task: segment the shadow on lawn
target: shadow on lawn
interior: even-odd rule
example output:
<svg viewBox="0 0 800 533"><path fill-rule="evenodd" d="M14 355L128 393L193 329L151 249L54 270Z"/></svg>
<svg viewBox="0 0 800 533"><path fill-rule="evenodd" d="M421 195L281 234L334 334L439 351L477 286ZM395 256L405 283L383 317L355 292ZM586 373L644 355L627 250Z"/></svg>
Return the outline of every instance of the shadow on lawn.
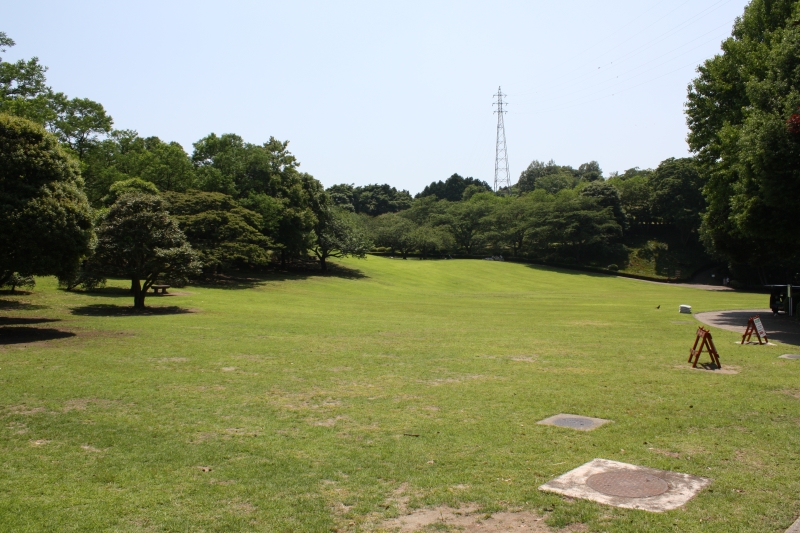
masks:
<svg viewBox="0 0 800 533"><path fill-rule="evenodd" d="M227 276L223 275L210 280L206 280L193 284L207 288L217 288L229 290L247 289L255 287L262 283L267 282L298 280L303 280L320 277L337 278L352 280L366 279L369 277L360 270L346 267L329 262L327 272L322 272L316 262L308 265L295 266L290 269L258 273L246 273L240 272L236 275Z"/></svg>
<svg viewBox="0 0 800 533"><path fill-rule="evenodd" d="M600 277L607 278L616 275L613 273L600 273L589 270L582 270L580 266L573 266L575 267L568 266L539 264L537 263L525 263L525 267L535 270L557 272L562 274L586 276L591 277Z"/></svg>
<svg viewBox="0 0 800 533"><path fill-rule="evenodd" d="M49 328L21 327L7 327L0 327L0 345L21 344L74 337L76 333Z"/></svg>
<svg viewBox="0 0 800 533"><path fill-rule="evenodd" d="M33 304L11 300L0 300L0 310L36 310L49 308L46 306Z"/></svg>
<svg viewBox="0 0 800 533"><path fill-rule="evenodd" d="M0 317L0 326L16 325L37 324L43 323L56 322L60 321L60 319L41 318L33 317Z"/></svg>
<svg viewBox="0 0 800 533"><path fill-rule="evenodd" d="M89 316L116 317L121 316L150 316L167 315L188 314L196 312L195 310L174 306L169 306L147 307L141 310L138 310L131 306L120 306L108 304L94 304L71 308L72 315Z"/></svg>

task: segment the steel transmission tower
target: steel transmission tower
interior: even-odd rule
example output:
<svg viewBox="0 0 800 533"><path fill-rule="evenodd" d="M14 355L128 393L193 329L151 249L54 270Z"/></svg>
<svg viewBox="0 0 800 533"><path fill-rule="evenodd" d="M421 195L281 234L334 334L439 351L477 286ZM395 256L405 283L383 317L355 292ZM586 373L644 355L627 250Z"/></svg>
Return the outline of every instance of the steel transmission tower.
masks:
<svg viewBox="0 0 800 533"><path fill-rule="evenodd" d="M494 190L496 192L505 187L508 194L510 194L511 185L504 125L504 115L507 111L503 107L508 104L503 101L504 94L498 86L498 92L495 96L496 100L493 105L497 107L494 112L498 115L497 128Z"/></svg>

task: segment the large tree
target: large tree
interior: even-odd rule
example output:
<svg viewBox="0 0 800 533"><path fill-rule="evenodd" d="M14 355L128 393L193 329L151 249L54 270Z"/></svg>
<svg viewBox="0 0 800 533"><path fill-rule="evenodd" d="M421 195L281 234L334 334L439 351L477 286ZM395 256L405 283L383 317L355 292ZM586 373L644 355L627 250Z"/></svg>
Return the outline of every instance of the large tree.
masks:
<svg viewBox="0 0 800 533"><path fill-rule="evenodd" d="M370 230L372 238L376 245L389 248L392 254L399 252L402 258L406 259L408 254L414 249L415 243L413 238L413 234L417 226L412 220L395 213L388 213L370 220Z"/></svg>
<svg viewBox="0 0 800 533"><path fill-rule="evenodd" d="M89 204L83 192L78 163L69 156L59 144L57 139L42 127L26 119L0 114L0 283L15 272L25 275L53 275L67 277L78 268L81 258L89 252L92 228Z"/></svg>
<svg viewBox="0 0 800 533"><path fill-rule="evenodd" d="M263 222L261 216L255 212L242 207L230 196L219 193L189 191L185 193L167 192L163 194L169 205L169 211L187 237L192 247L197 250L205 272L215 274L232 267L248 268L265 266L269 262L271 241L260 232Z"/></svg>
<svg viewBox="0 0 800 533"><path fill-rule="evenodd" d="M315 226L315 240L311 250L318 257L322 271L327 271L327 260L332 257L344 257L351 256L361 258L371 249L372 243L368 237L366 231L357 215L336 206L324 205L317 214L317 222Z"/></svg>
<svg viewBox="0 0 800 533"><path fill-rule="evenodd" d="M702 195L703 181L692 158L670 158L661 163L650 179L650 184L652 191L651 205L653 214L666 223L671 224L680 232L682 245L686 245L692 233L699 229L702 214L705 208L705 201Z"/></svg>
<svg viewBox="0 0 800 533"><path fill-rule="evenodd" d="M170 217L164 200L158 196L136 193L123 195L108 211L97 230L97 243L94 254L90 260L93 270L107 276L116 276L130 279L134 300L134 309L144 309L147 292L157 281L182 282L189 276L199 273L202 266L176 221Z"/></svg>
<svg viewBox="0 0 800 533"><path fill-rule="evenodd" d="M690 129L688 140L700 163L700 170L707 182L704 190L708 206L703 222L703 238L712 250L733 262L761 266L773 261L790 258L800 247L800 211L796 202L800 195L800 135L793 133L791 124L800 104L800 3L795 0L753 0L735 23L732 36L722 43L722 53L707 61L698 68L698 76L689 87L686 118Z"/></svg>

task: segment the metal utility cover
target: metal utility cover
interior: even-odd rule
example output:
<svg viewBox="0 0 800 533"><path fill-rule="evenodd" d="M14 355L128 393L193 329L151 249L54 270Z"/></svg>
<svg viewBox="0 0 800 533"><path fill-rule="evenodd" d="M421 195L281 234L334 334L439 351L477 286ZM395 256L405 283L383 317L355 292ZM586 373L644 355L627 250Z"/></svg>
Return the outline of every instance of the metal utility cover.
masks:
<svg viewBox="0 0 800 533"><path fill-rule="evenodd" d="M585 499L622 508L637 509L653 512L662 512L680 507L686 503L710 483L710 479L674 472L660 470L603 459L595 459L539 487L540 490L558 493L569 497Z"/></svg>
<svg viewBox="0 0 800 533"><path fill-rule="evenodd" d="M601 426L612 421L604 419L588 417L579 415L561 413L547 418L537 422L537 424L550 425L574 429L584 431L589 431Z"/></svg>

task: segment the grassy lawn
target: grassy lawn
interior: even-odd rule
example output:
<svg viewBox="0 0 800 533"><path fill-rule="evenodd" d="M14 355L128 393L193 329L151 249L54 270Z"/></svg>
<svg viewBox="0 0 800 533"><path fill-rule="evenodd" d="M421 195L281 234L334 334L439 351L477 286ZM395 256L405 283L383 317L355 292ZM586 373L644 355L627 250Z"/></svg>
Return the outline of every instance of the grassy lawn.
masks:
<svg viewBox="0 0 800 533"><path fill-rule="evenodd" d="M0 294L0 315L8 328L42 328L75 334L42 342L0 342L0 531L262 531L293 532L372 531L380 521L397 515L400 500L414 507L476 503L488 513L505 509L525 509L543 514L554 529L581 522L592 532L783 532L800 512L800 362L776 358L795 347L736 346L736 333L712 330L723 363L741 370L736 376L685 369L696 326L693 317L678 314L678 304L691 304L695 312L765 306L764 296L706 291L517 264L482 261L404 261L373 257L339 262L361 275L268 278L251 286L220 288L187 287L177 296L147 299L150 306L171 306L173 312L132 317L116 307L133 305L120 280L99 294L57 291L54 280L41 279L32 295ZM661 514L618 509L540 492L537 486L596 457L710 477L714 483L682 509ZM534 424L538 420L563 411L615 421L589 433ZM27 316L57 321L20 324Z"/></svg>

